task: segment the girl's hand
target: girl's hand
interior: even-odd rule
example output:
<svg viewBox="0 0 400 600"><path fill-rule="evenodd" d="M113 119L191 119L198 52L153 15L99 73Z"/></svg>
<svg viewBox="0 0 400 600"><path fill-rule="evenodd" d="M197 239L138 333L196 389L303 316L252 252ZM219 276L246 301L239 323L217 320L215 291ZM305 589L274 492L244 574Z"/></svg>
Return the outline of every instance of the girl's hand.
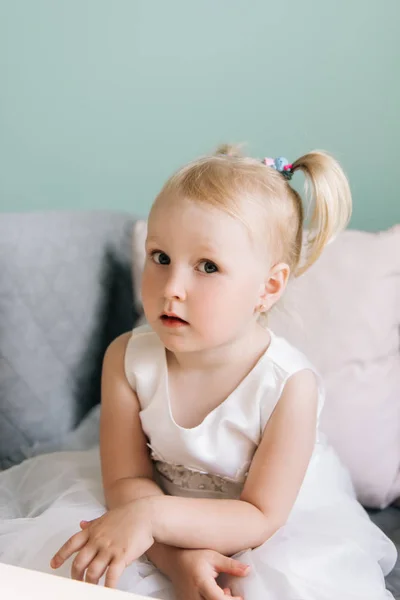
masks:
<svg viewBox="0 0 400 600"><path fill-rule="evenodd" d="M216 582L217 577L222 573L226 573L232 575L240 577L246 576L250 570L248 566L234 559L225 557L224 555L212 550L191 550L183 549L178 552L169 576L176 592L178 600L224 600L228 596L235 600L244 600L238 597L233 597L229 588L221 589Z"/></svg>
<svg viewBox="0 0 400 600"><path fill-rule="evenodd" d="M61 566L72 554L77 553L71 568L71 578L83 581L86 569L86 581L96 584L106 571L105 587L116 587L119 578L126 567L150 548L154 542L151 526L150 514L142 498L133 502L109 511L99 518L89 521L81 521L82 530L74 535L59 549L50 562L50 566L55 569Z"/></svg>

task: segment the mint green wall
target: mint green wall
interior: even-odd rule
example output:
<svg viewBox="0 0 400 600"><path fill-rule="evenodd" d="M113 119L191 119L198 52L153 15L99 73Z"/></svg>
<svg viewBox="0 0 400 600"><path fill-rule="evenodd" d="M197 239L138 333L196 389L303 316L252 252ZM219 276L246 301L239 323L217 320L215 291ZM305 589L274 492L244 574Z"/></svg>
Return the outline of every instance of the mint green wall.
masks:
<svg viewBox="0 0 400 600"><path fill-rule="evenodd" d="M400 44L399 40L400 0L337 0L323 3L316 0L245 0L0 0L0 210L14 210L116 208L146 215L153 198L168 175L182 163L212 149L222 141L247 141L249 152L257 156L285 154L291 161L309 149L324 148L338 156L350 177L354 198L353 227L374 230L400 222L399 171Z"/></svg>

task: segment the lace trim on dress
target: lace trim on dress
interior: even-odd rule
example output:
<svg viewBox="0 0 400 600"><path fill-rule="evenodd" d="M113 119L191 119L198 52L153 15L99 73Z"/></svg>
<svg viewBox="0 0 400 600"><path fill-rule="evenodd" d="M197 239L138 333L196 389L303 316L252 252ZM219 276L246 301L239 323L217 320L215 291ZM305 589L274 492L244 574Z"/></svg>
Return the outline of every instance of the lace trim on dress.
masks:
<svg viewBox="0 0 400 600"><path fill-rule="evenodd" d="M239 495L243 487L243 482L233 481L224 477L199 471L180 465L176 465L156 460L154 463L155 467L159 474L172 483L180 488L193 491L198 490L210 491L229 496L235 496Z"/></svg>
<svg viewBox="0 0 400 600"><path fill-rule="evenodd" d="M156 470L163 478L182 489L191 490L196 490L216 492L225 495L240 495L247 477L249 464L245 465L239 470L235 479L220 475L206 472L191 466L185 466L181 464L168 461L150 443L146 443L151 452L150 455Z"/></svg>

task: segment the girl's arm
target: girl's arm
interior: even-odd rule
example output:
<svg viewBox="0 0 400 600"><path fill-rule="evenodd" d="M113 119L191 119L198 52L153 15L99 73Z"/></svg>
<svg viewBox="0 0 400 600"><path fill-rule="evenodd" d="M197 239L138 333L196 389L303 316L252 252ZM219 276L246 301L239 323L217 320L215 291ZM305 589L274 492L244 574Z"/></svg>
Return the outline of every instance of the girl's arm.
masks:
<svg viewBox="0 0 400 600"><path fill-rule="evenodd" d="M131 335L130 332L120 336L109 345L104 358L102 373L100 432L100 447L103 487L107 508L112 509L144 497L156 496L163 497L163 492L153 479L153 469L139 416L140 407L137 395L126 379L124 368L124 360L126 348ZM156 542L147 552L148 556L157 567L165 573L168 567L168 561L175 549Z"/></svg>
<svg viewBox="0 0 400 600"><path fill-rule="evenodd" d="M286 521L295 501L305 475L315 443L318 396L316 378L312 371L304 370L292 376L286 384L281 397L265 429L262 440L254 456L240 500L220 500L183 498L163 496L155 496L146 500L152 525L153 536L158 542L188 548L209 548L228 555L249 548L257 547L273 535Z"/></svg>

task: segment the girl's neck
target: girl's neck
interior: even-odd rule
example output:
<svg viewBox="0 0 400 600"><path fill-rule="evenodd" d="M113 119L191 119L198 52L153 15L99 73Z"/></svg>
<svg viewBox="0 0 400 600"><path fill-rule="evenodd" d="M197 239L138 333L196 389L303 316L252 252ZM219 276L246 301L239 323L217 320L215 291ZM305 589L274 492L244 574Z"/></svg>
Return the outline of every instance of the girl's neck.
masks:
<svg viewBox="0 0 400 600"><path fill-rule="evenodd" d="M203 350L183 353L173 353L167 350L168 367L175 368L184 371L191 372L217 371L233 365L242 363L245 357L258 358L266 351L269 346L271 339L269 330L256 322L253 328L249 328L245 334L233 340L219 346Z"/></svg>

